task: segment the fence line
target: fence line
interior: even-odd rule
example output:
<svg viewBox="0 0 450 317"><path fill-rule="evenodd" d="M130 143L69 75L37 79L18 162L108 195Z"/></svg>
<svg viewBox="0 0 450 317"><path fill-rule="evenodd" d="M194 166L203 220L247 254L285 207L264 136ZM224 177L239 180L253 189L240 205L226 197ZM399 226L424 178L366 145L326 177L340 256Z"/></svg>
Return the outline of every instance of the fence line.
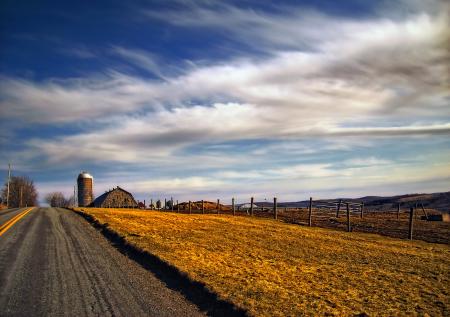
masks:
<svg viewBox="0 0 450 317"><path fill-rule="evenodd" d="M280 210L282 211L281 215L284 220L289 219L288 213L291 212L291 220L295 222L294 212L298 212L299 218L302 211L306 211L307 215L306 224L311 227L315 219L323 219L324 215L321 211L334 212L335 218L339 218L343 207L345 209L346 218L345 221L347 232L353 232L352 222L351 224L352 214L358 213L360 219L364 219L364 215L374 213L369 210L365 210L366 206L363 202L342 199L336 200L314 200L311 196L309 201L291 206L279 202L275 196L273 199L273 203L265 202L260 206L256 206L254 197L250 197L250 204L247 208L246 203L237 205L234 196L231 200L231 205L220 205L220 199L217 199L217 203L212 207L213 202L207 202L203 200L195 202L190 201L181 203L177 200L175 206L173 196L170 200L164 199L164 207L159 199L156 202L156 207L154 200L150 199L149 210L159 210L175 212L187 212L190 214L201 212L201 214L212 213L220 214L223 213L230 213L235 217L238 210L246 215L272 217L275 219L280 219ZM414 220L417 219L419 209L423 214L422 219L429 220L429 216L422 202L415 202L409 211L408 228L408 238L413 239ZM399 220L402 211L400 202L394 206L394 212L397 220ZM204 204L208 203L208 209ZM261 213L257 214L258 210Z"/></svg>

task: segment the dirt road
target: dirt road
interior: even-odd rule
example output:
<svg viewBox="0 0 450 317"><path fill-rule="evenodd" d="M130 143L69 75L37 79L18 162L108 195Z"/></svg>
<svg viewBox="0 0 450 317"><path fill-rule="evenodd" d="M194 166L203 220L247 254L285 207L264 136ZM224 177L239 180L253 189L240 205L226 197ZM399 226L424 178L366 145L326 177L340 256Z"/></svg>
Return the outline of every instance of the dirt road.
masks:
<svg viewBox="0 0 450 317"><path fill-rule="evenodd" d="M158 316L196 316L203 315L196 306L189 302L180 294L168 288L150 272L117 251L102 235L76 214L67 210L52 208L35 208L18 221L0 236L0 316ZM12 210L0 211L0 227L25 209Z"/></svg>

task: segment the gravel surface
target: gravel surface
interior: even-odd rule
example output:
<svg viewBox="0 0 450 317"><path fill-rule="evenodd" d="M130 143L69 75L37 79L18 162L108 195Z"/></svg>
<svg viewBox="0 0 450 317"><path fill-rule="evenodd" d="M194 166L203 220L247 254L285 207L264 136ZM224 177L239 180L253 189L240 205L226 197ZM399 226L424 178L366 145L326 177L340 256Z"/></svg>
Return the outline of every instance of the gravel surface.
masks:
<svg viewBox="0 0 450 317"><path fill-rule="evenodd" d="M0 316L184 316L199 316L204 315L195 305L189 302L179 293L168 288L150 272L119 252L97 231L79 216L68 210L52 208L35 208L0 237Z"/></svg>

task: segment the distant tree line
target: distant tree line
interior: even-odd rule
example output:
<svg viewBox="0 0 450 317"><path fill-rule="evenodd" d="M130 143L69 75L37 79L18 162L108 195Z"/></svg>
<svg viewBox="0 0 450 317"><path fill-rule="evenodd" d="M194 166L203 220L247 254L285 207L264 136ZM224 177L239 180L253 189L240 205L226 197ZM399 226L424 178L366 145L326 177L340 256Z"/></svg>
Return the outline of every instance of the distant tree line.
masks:
<svg viewBox="0 0 450 317"><path fill-rule="evenodd" d="M47 194L45 197L45 202L49 204L52 207L67 207L74 206L74 196L69 197L71 198L66 198L62 192L54 192Z"/></svg>
<svg viewBox="0 0 450 317"><path fill-rule="evenodd" d="M8 197L8 186L7 182L2 190L1 195L2 203L6 205L7 201L10 208L17 208L31 206L38 206L38 194L33 181L25 176L12 176L10 180L9 189L9 200Z"/></svg>

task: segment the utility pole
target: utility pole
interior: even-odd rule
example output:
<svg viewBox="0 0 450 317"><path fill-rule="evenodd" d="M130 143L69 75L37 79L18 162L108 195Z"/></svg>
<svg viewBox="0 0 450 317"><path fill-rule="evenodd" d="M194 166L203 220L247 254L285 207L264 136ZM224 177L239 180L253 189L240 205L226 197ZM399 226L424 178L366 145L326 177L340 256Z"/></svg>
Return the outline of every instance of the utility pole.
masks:
<svg viewBox="0 0 450 317"><path fill-rule="evenodd" d="M20 189L20 197L19 208L23 207L22 206L22 197L23 189L21 184Z"/></svg>
<svg viewBox="0 0 450 317"><path fill-rule="evenodd" d="M8 174L7 191L7 208L9 208L9 204L10 188L10 184L11 168L11 164L8 164Z"/></svg>
<svg viewBox="0 0 450 317"><path fill-rule="evenodd" d="M73 207L76 207L76 186L74 186L74 194L73 198L74 196L73 201Z"/></svg>

